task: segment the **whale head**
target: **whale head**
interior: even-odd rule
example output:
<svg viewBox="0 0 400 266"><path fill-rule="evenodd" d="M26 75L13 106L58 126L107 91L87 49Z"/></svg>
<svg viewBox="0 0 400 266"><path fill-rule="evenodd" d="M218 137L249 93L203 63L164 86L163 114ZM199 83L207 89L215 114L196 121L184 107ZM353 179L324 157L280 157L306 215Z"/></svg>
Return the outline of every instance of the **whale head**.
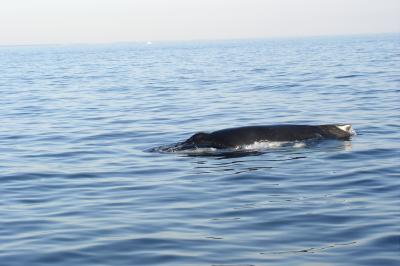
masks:
<svg viewBox="0 0 400 266"><path fill-rule="evenodd" d="M189 138L185 141L178 144L178 149L181 150L185 150L199 148L206 148L211 147L213 146L213 142L211 138L209 133L200 132L195 134Z"/></svg>

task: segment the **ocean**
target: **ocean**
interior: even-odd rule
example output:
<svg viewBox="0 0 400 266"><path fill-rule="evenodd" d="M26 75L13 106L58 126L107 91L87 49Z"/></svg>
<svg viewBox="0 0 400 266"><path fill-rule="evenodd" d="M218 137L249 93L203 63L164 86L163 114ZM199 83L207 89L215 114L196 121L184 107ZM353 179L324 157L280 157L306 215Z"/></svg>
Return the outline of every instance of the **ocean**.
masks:
<svg viewBox="0 0 400 266"><path fill-rule="evenodd" d="M136 265L243 266L258 265L400 265L400 34L381 35L210 41L20 46L0 46L0 266ZM329 140L306 145L269 145L256 148L255 152L226 154L216 153L154 152L153 148L185 140L195 133L248 125L315 124L349 123L357 133L349 141Z"/></svg>

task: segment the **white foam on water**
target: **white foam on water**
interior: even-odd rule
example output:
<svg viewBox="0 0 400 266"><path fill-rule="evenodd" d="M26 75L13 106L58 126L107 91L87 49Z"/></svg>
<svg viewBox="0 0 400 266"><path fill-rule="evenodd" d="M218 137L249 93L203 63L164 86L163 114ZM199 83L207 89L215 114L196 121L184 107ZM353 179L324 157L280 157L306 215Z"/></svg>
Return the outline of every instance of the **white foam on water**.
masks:
<svg viewBox="0 0 400 266"><path fill-rule="evenodd" d="M306 145L306 143L304 142L295 142L293 146L293 148L304 148Z"/></svg>
<svg viewBox="0 0 400 266"><path fill-rule="evenodd" d="M184 150L175 150L174 153L191 154L205 154L214 153L218 150L215 148L209 147L211 148L196 148Z"/></svg>
<svg viewBox="0 0 400 266"><path fill-rule="evenodd" d="M289 142L274 142L264 141L262 142L256 142L252 144L241 146L240 146L235 149L240 150L262 150L274 148L278 148L288 143Z"/></svg>
<svg viewBox="0 0 400 266"><path fill-rule="evenodd" d="M263 151L272 149L276 149L280 148L284 146L296 148L304 148L307 144L304 142L288 142L284 141L280 142L276 141L273 142L269 141L262 141L260 142L256 142L248 145L238 146L234 148L219 149L210 147L206 148L196 148L181 150L173 145L162 146L155 149L152 151L156 151L164 153L190 154L194 155L209 154L214 154L234 152L244 152Z"/></svg>
<svg viewBox="0 0 400 266"><path fill-rule="evenodd" d="M293 144L292 148L303 148L306 146L306 142L286 142L288 141L276 142L278 141L272 142L265 141L263 142L256 142L252 144L243 146L236 149L247 150L253 150L260 151L270 149L274 149L279 148L285 146L289 146L292 144Z"/></svg>

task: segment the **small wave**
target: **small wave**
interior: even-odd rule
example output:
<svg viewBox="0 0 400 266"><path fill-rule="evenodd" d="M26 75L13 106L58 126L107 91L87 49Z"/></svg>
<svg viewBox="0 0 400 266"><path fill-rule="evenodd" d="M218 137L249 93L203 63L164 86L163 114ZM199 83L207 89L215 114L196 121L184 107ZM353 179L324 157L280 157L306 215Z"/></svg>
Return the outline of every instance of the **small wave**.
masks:
<svg viewBox="0 0 400 266"><path fill-rule="evenodd" d="M351 75L347 75L337 76L334 78L339 79L353 78L363 76L361 75L357 74L353 74Z"/></svg>
<svg viewBox="0 0 400 266"><path fill-rule="evenodd" d="M326 246L318 247L313 247L301 249L285 251L262 252L259 254L265 255L263 254L278 255L289 253L294 253L292 254L299 253L315 253L323 251L334 248L341 247L356 245L359 242L355 241L350 241L352 242L342 243L334 243Z"/></svg>
<svg viewBox="0 0 400 266"><path fill-rule="evenodd" d="M219 150L217 150L216 148L209 147L211 148L196 148L181 150L179 146L180 145L174 144L170 145L165 145L149 149L148 152L168 153L187 154L203 154L214 153Z"/></svg>

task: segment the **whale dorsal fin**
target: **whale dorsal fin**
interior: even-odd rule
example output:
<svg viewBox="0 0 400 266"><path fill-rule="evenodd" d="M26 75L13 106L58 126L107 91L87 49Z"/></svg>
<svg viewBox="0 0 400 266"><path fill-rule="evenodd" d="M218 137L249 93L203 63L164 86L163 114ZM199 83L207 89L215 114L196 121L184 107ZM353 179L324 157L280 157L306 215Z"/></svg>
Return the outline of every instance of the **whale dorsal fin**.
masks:
<svg viewBox="0 0 400 266"><path fill-rule="evenodd" d="M340 125L336 125L336 126L338 129L348 133L353 136L356 135L357 135L357 133L353 128L351 124L342 124Z"/></svg>
<svg viewBox="0 0 400 266"><path fill-rule="evenodd" d="M350 132L354 129L350 126L352 125L336 125L337 128L346 132Z"/></svg>

